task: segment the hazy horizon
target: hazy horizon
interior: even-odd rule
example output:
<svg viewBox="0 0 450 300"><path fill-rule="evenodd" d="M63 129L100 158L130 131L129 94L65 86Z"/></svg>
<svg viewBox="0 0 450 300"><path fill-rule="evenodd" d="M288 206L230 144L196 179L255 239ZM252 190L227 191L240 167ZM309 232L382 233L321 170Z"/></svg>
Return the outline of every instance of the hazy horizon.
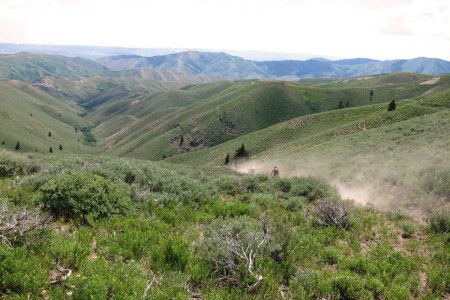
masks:
<svg viewBox="0 0 450 300"><path fill-rule="evenodd" d="M250 0L242 1L194 0L189 2L178 0L117 0L113 1L99 0L44 0L40 1L20 0L0 0L0 21L3 25L0 29L0 43L44 45L77 45L134 48L155 48L200 49L219 51L246 51L291 54L308 57L322 57L334 59L362 57L383 60L429 57L450 60L450 3L444 0L380 0L376 1L364 0L282 0Z"/></svg>

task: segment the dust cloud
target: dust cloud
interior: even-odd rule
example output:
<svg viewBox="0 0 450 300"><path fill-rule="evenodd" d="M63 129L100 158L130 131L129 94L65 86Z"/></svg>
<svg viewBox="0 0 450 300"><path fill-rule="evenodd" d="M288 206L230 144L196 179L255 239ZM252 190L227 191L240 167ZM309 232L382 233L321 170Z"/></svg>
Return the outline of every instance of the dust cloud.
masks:
<svg viewBox="0 0 450 300"><path fill-rule="evenodd" d="M416 157L413 164L406 166L406 164L382 161L377 157L364 156L364 158L353 158L352 162L339 162L323 159L312 159L306 156L304 161L284 159L271 160L267 159L256 159L238 162L232 165L232 169L240 173L248 174L253 167L256 174L263 174L270 175L272 169L277 165L281 177L292 177L311 176L323 179L338 189L343 199L353 200L355 204L364 206L369 205L383 211L401 210L415 217L419 216L421 220L430 213L430 207L421 206L420 201L414 204L409 203L418 199L409 199L414 191L414 183L417 184L417 175L422 168L431 165L429 160L421 160ZM416 170L410 170L412 165Z"/></svg>

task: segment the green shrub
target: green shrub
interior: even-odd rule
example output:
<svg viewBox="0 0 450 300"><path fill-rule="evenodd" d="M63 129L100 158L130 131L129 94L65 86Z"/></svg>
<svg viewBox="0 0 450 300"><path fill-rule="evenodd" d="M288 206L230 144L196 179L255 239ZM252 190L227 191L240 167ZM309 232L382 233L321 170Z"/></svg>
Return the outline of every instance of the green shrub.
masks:
<svg viewBox="0 0 450 300"><path fill-rule="evenodd" d="M304 197L292 196L294 197L290 197L284 201L283 202L285 209L289 211L293 212L301 210L304 206L306 201L306 198Z"/></svg>
<svg viewBox="0 0 450 300"><path fill-rule="evenodd" d="M20 175L26 175L35 173L39 172L40 168L39 164L32 160L32 156L25 158L21 156L17 156L13 154L6 152L0 151L0 178L15 176Z"/></svg>
<svg viewBox="0 0 450 300"><path fill-rule="evenodd" d="M408 287L404 285L396 284L394 284L386 288L386 293L385 291L386 299L398 300L407 299L411 298L410 297L410 292Z"/></svg>
<svg viewBox="0 0 450 300"><path fill-rule="evenodd" d="M107 218L113 215L126 214L133 210L132 206L128 193L128 188L125 184L115 183L101 177L85 171L69 174L63 174L52 180L40 188L40 200L43 204L45 209L50 211L54 216L63 216L69 218L85 220L87 215L91 215L93 219Z"/></svg>
<svg viewBox="0 0 450 300"><path fill-rule="evenodd" d="M175 271L184 271L188 262L189 258L189 244L185 241L179 238L169 238L166 242L164 248L164 263L171 269Z"/></svg>
<svg viewBox="0 0 450 300"><path fill-rule="evenodd" d="M447 200L450 200L450 168L429 168L421 172L421 184L423 189L427 192L432 193L438 196L442 197Z"/></svg>
<svg viewBox="0 0 450 300"><path fill-rule="evenodd" d="M450 276L447 268L440 266L436 266L431 270L429 271L427 280L430 287L433 292L438 294L449 293L450 291Z"/></svg>
<svg viewBox="0 0 450 300"><path fill-rule="evenodd" d="M391 211L387 212L387 216L389 220L395 221L405 219L407 218L407 216L405 212L397 210L393 210L395 211Z"/></svg>
<svg viewBox="0 0 450 300"><path fill-rule="evenodd" d="M218 188L220 193L226 194L232 196L234 196L243 192L243 190L238 179L234 176L222 176L214 181Z"/></svg>
<svg viewBox="0 0 450 300"><path fill-rule="evenodd" d="M434 214L429 218L429 222L431 230L436 233L449 233L450 231L450 211L442 211L444 212L439 212Z"/></svg>
<svg viewBox="0 0 450 300"><path fill-rule="evenodd" d="M367 279L366 284L366 288L370 291L371 291L375 299L382 299L383 293L384 295L385 287L380 279L379 279L375 277L371 277Z"/></svg>
<svg viewBox="0 0 450 300"><path fill-rule="evenodd" d="M327 248L323 250L322 254L322 258L325 263L332 265L337 264L340 260L340 253L338 249L334 248Z"/></svg>
<svg viewBox="0 0 450 300"><path fill-rule="evenodd" d="M411 238L416 231L416 227L410 223L403 223L399 225L402 230L402 237L406 239L407 238Z"/></svg>
<svg viewBox="0 0 450 300"><path fill-rule="evenodd" d="M28 294L37 295L39 288L46 285L48 281L47 277L45 261L33 257L31 253L29 253L25 247L10 248L0 244L0 295L5 296L5 299L10 299L7 295L21 294L25 295Z"/></svg>
<svg viewBox="0 0 450 300"><path fill-rule="evenodd" d="M313 177L300 177L292 179L292 186L290 190L291 195L296 196L301 196L306 198L310 202L320 199L333 197L338 198L338 194L337 190L324 181Z"/></svg>
<svg viewBox="0 0 450 300"><path fill-rule="evenodd" d="M333 290L339 299L346 299L350 300L373 299L371 293L365 289L365 283L363 279L357 276L342 275L336 277L332 279L331 285Z"/></svg>
<svg viewBox="0 0 450 300"><path fill-rule="evenodd" d="M283 193L289 193L291 189L292 184L290 179L286 178L277 178L277 179L274 185L277 191Z"/></svg>
<svg viewBox="0 0 450 300"><path fill-rule="evenodd" d="M219 202L214 203L212 207L213 207L213 211L215 216L218 217L235 217L245 215L251 215L252 213L252 209L250 205L239 202L221 202L217 201Z"/></svg>

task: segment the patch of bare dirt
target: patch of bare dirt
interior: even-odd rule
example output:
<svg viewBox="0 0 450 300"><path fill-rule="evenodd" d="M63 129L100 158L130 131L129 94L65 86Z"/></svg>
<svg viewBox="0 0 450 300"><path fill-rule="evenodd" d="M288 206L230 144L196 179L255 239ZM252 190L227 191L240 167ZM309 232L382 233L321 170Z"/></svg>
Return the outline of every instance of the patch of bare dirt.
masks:
<svg viewBox="0 0 450 300"><path fill-rule="evenodd" d="M420 85L433 85L437 83L442 78L440 77L435 77L431 78L431 79L420 83Z"/></svg>

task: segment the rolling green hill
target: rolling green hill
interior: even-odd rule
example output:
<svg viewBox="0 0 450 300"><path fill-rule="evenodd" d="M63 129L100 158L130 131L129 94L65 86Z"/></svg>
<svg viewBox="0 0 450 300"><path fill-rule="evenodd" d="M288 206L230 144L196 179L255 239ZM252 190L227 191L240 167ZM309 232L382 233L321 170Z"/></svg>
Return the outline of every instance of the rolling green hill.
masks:
<svg viewBox="0 0 450 300"><path fill-rule="evenodd" d="M0 81L0 281L0 298L37 298L211 299L447 299L450 293L449 235L450 227L450 75L438 77L402 73L363 78L306 80L299 82L267 81L222 81L203 84L174 85L129 78L87 78L72 80L45 76L32 84L19 81ZM243 143L250 154L249 160L233 160L233 153ZM281 177L267 175L275 164L281 169ZM388 104L395 97L397 105L395 111L387 111ZM231 165L223 166L228 152L232 157ZM246 174L251 165L256 167L256 175ZM18 140L21 149L13 150Z"/></svg>
<svg viewBox="0 0 450 300"><path fill-rule="evenodd" d="M246 173L252 164L259 173L269 174L274 165L278 166L283 176L318 176L336 184L344 196L365 204L369 202L375 204L377 208L400 209L410 211L421 220L432 211L448 206L448 185L450 165L450 88L441 92L408 100L398 100L396 111L387 111L387 103L330 111L296 118L240 137L208 149L176 155L165 160L169 162L188 164L196 166L219 166L224 164L225 158L228 153L232 156L243 143L250 154L250 160L231 162L231 168ZM442 183L437 185L429 184L433 177Z"/></svg>
<svg viewBox="0 0 450 300"><path fill-rule="evenodd" d="M107 68L93 61L86 59L52 55L23 53L16 54L0 55L0 80L16 80L27 81L46 76L65 77L75 79L82 77L103 76L108 76L112 74Z"/></svg>
<svg viewBox="0 0 450 300"><path fill-rule="evenodd" d="M31 152L48 153L50 147L52 147L54 153L93 153L98 152L97 148L83 144L83 135L81 131L75 132L75 127L86 127L93 126L93 123L79 116L83 111L75 105L53 97L43 92L36 88L24 83L16 81L0 82L0 116L0 125L1 129L0 136L1 148L14 150L17 142L20 142L20 152ZM58 150L60 143L63 147L63 151ZM48 136L50 131L51 137Z"/></svg>
<svg viewBox="0 0 450 300"><path fill-rule="evenodd" d="M275 81L247 81L215 83L189 86L179 90L159 93L148 96L143 96L130 100L124 100L100 107L90 115L92 120L104 122L100 128L109 132L118 132L112 137L101 136L110 154L156 160L181 153L214 146L235 138L299 116L334 110L340 106L353 107L385 102L394 99L404 99L437 92L450 87L450 76L435 77L406 73L399 73L351 80L306 80L298 83ZM124 127L118 126L113 122L107 121L110 117L119 115L132 116L136 118ZM372 101L370 95L373 90Z"/></svg>

